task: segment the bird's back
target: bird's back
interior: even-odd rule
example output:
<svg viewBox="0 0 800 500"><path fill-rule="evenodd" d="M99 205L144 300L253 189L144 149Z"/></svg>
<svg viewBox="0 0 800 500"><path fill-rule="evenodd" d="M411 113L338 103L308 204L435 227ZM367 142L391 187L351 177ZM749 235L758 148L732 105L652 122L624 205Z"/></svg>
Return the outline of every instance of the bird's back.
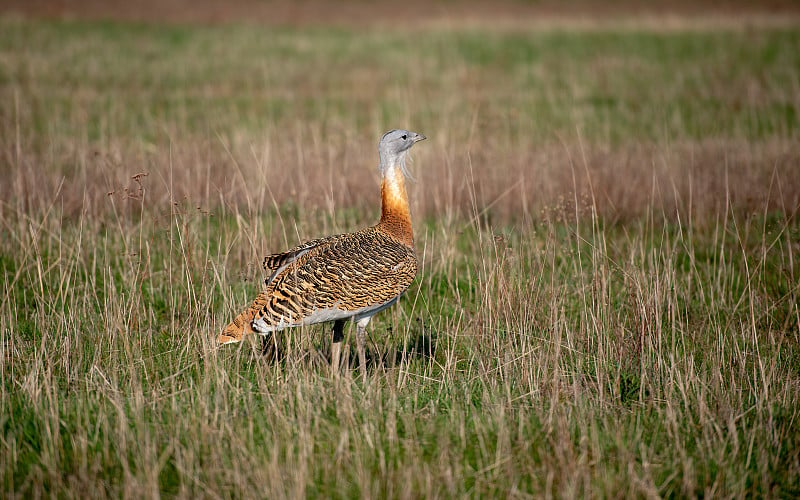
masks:
<svg viewBox="0 0 800 500"><path fill-rule="evenodd" d="M401 242L375 225L356 232L326 238L289 263L268 282L266 291L269 299L256 314L254 320L261 328L275 330L288 326L309 324L367 314L392 301L408 288L416 275L417 263L413 248Z"/></svg>
<svg viewBox="0 0 800 500"><path fill-rule="evenodd" d="M267 256L264 261L264 268L271 273L265 282L267 288L260 293L251 306L227 326L220 338L221 342L240 340L244 334L253 332L266 333L289 327L355 317L369 316L396 300L410 285L416 275L417 263L413 248L382 228L380 224L351 233L346 233L310 241L284 252Z"/></svg>

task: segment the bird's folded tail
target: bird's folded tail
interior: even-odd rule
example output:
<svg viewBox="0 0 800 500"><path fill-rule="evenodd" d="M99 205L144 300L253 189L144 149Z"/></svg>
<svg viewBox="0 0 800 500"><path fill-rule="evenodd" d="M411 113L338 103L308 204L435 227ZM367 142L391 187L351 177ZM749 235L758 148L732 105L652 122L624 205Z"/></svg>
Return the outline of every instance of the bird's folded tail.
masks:
<svg viewBox="0 0 800 500"><path fill-rule="evenodd" d="M233 321L226 326L218 337L218 342L222 344L239 342L243 340L245 336L256 332L252 328L252 322L255 318L257 314L267 303L267 294L261 291L251 305L233 319Z"/></svg>

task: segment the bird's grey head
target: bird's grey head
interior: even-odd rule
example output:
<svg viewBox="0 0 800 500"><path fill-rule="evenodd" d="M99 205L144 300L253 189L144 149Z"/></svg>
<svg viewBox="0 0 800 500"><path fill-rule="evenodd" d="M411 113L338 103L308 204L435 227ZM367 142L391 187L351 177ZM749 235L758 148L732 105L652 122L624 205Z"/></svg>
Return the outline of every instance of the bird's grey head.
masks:
<svg viewBox="0 0 800 500"><path fill-rule="evenodd" d="M408 175L405 164L406 155L409 149L417 142L427 138L423 135L406 130L400 130L396 129L386 132L382 137L378 146L380 157L380 169L382 174L388 168L392 166L399 166L405 175Z"/></svg>

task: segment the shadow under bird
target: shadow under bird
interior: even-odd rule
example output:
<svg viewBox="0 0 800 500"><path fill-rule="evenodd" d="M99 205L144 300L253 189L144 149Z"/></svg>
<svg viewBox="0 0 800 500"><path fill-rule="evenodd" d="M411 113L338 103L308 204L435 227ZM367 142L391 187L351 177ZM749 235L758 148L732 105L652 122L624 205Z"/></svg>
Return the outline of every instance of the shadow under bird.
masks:
<svg viewBox="0 0 800 500"><path fill-rule="evenodd" d="M240 342L247 334L255 333L266 336L286 328L333 321L332 368L338 374L345 321L352 320L357 324L357 349L361 374L366 374L365 344L366 327L373 315L395 303L415 278L417 267L408 199L405 184L407 153L415 143L425 139L424 135L405 130L391 130L383 135L379 144L382 211L380 221L374 225L355 232L336 235L309 241L284 252L267 256L264 261L264 268L269 274L264 289L250 306L225 327L218 339L220 343Z"/></svg>

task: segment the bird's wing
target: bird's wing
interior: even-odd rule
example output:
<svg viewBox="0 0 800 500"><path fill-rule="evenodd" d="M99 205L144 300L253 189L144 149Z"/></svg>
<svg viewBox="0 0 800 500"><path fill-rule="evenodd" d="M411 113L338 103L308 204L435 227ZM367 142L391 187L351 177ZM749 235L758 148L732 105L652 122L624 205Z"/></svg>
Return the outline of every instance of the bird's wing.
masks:
<svg viewBox="0 0 800 500"><path fill-rule="evenodd" d="M334 235L305 242L284 252L269 255L264 258L263 266L266 271L270 272L270 276L265 280L265 284L269 285L272 280L287 266L304 254L327 241L337 238L339 235Z"/></svg>
<svg viewBox="0 0 800 500"><path fill-rule="evenodd" d="M267 289L268 302L256 313L256 321L268 326L282 327L326 321L347 317L375 309L395 299L408 288L416 275L417 261L412 248L373 228L364 230L321 243L299 255L282 269L269 283Z"/></svg>

